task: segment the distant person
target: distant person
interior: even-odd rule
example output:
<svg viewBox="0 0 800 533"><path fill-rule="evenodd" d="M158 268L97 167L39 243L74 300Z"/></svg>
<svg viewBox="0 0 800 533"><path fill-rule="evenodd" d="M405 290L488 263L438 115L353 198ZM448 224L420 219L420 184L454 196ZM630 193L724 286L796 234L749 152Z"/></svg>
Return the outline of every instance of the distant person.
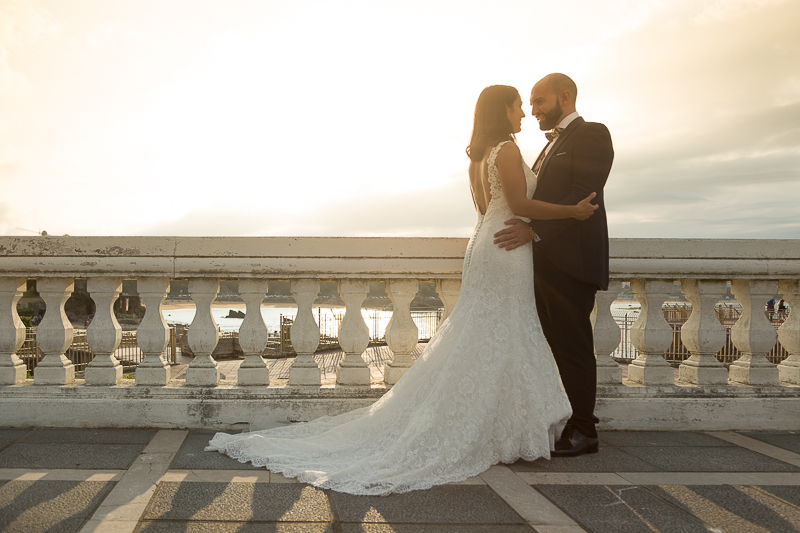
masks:
<svg viewBox="0 0 800 533"><path fill-rule="evenodd" d="M233 435L217 433L207 448L323 488L354 494L384 494L422 489L478 475L495 464L550 457L553 444L573 411L537 316L531 241L510 252L496 247L492 239L509 218L587 220L596 210L591 189L575 201L560 204L531 199L537 186L535 174L524 162L513 136L520 131L524 114L521 97L514 87L497 85L484 88L475 107L473 134L467 152L470 158L469 178L478 220L464 259L461 291L457 304L413 366L388 393L371 406L333 417L322 417L307 423Z"/></svg>
<svg viewBox="0 0 800 533"><path fill-rule="evenodd" d="M766 311L768 319L773 319L775 311L775 303L776 303L774 299L771 299L767 302L766 307Z"/></svg>
<svg viewBox="0 0 800 533"><path fill-rule="evenodd" d="M777 311L777 315L779 319L785 320L786 316L786 310L787 312L786 304L784 299L780 299L778 303Z"/></svg>

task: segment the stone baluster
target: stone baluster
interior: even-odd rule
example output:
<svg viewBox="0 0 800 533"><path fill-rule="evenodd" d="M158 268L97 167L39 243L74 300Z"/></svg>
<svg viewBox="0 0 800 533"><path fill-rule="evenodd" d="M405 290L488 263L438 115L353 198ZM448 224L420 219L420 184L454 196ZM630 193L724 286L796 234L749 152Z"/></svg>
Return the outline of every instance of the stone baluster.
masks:
<svg viewBox="0 0 800 533"><path fill-rule="evenodd" d="M731 340L741 355L729 368L729 379L734 382L752 385L778 385L778 368L766 359L766 354L775 346L777 335L774 327L766 317L764 310L765 304L777 291L777 282L757 280L733 280L731 284L732 293L742 306L742 314L731 330Z"/></svg>
<svg viewBox="0 0 800 533"><path fill-rule="evenodd" d="M724 345L726 340L726 333L717 316L715 305L726 291L726 282L718 280L704 280L689 279L681 280L682 290L692 304L692 312L688 320L681 328L682 343L689 349L691 356L679 366L679 380L700 385L727 385L727 369L716 359L716 355Z"/></svg>
<svg viewBox="0 0 800 533"><path fill-rule="evenodd" d="M611 282L610 290L596 292L595 306L591 316L593 327L594 344L597 368L597 384L622 384L622 372L618 364L611 355L620 344L621 334L619 326L611 313L610 307L618 296L620 287L620 282Z"/></svg>
<svg viewBox="0 0 800 533"><path fill-rule="evenodd" d="M418 328L413 321L410 311L410 305L418 291L418 280L396 280L387 281L387 293L393 304L393 315L386 329L385 337L388 345L394 355L392 361L387 364L384 371L384 380L389 385L395 384L413 364L414 360L410 356L418 343Z"/></svg>
<svg viewBox="0 0 800 533"><path fill-rule="evenodd" d="M64 355L72 342L74 334L74 330L64 311L64 305L71 295L74 289L74 278L57 277L53 278L38 278L37 283L37 290L47 306L45 315L36 332L37 343L44 356L34 369L34 385L64 385L75 382L75 368L71 361Z"/></svg>
<svg viewBox="0 0 800 533"><path fill-rule="evenodd" d="M346 312L339 329L339 344L345 354L337 371L337 383L346 386L362 386L369 387L371 382L370 370L362 355L369 345L369 329L362 316L361 306L369 291L368 281L348 279L338 281L338 290L346 306Z"/></svg>
<svg viewBox="0 0 800 533"><path fill-rule="evenodd" d="M631 327L630 336L632 344L640 354L628 367L628 378L631 382L646 385L674 385L674 371L664 358L664 353L672 343L673 337L672 327L665 319L662 308L663 304L669 297L673 289L673 280L637 279L631 281L631 290L641 306L639 316Z"/></svg>
<svg viewBox="0 0 800 533"><path fill-rule="evenodd" d="M788 317L778 330L778 337L782 346L790 355L778 365L779 378L781 383L788 385L800 385L800 283L796 280L779 280L778 291L790 306L791 310Z"/></svg>
<svg viewBox="0 0 800 533"><path fill-rule="evenodd" d="M262 355L268 340L268 330L261 313L261 305L268 291L268 279L240 279L239 284L239 292L246 305L246 314L239 330L239 342L245 357L238 370L238 385L243 386L268 386L270 377L268 367Z"/></svg>
<svg viewBox="0 0 800 533"><path fill-rule="evenodd" d="M312 307L320 289L319 279L299 279L290 281L290 290L298 306L298 312L292 324L290 334L293 347L297 353L297 357L290 368L289 386L321 386L321 372L314 358L314 354L319 344L320 329L314 318Z"/></svg>
<svg viewBox="0 0 800 533"><path fill-rule="evenodd" d="M456 305L460 291L461 285L461 279L440 279L436 281L436 291L440 299L444 305L444 310L440 319L437 325L437 329L449 316Z"/></svg>
<svg viewBox="0 0 800 533"><path fill-rule="evenodd" d="M122 290L122 279L117 277L90 277L87 281L87 289L95 304L95 315L87 331L87 341L94 356L92 360L85 369L85 385L110 386L118 385L122 380L123 369L121 363L117 359L114 354L120 343L122 335L121 328L115 317L113 307Z"/></svg>
<svg viewBox="0 0 800 533"><path fill-rule="evenodd" d="M27 278L0 277L0 385L13 385L25 381L27 374L26 364L18 357L16 352L21 348L25 340L26 329L17 312L17 304L26 288Z"/></svg>
<svg viewBox="0 0 800 533"><path fill-rule="evenodd" d="M215 278L193 278L189 280L189 294L196 305L196 313L187 333L188 344L195 356L186 371L186 386L215 387L219 384L219 368L212 355L217 345L219 337L218 327L211 312L211 307L219 291L219 280Z"/></svg>
<svg viewBox="0 0 800 533"><path fill-rule="evenodd" d="M170 286L170 280L165 277L140 277L137 282L137 290L146 309L144 317L137 330L137 343L144 356L135 373L135 385L150 386L164 386L168 383L170 376L170 368L163 356L164 351L170 339L169 327L163 317L162 307Z"/></svg>

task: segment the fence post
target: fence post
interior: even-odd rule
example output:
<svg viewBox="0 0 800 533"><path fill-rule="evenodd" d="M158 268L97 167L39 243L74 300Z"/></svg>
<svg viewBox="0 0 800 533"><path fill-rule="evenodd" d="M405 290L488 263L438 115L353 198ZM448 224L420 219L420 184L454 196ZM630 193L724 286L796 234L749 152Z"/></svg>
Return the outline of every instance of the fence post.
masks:
<svg viewBox="0 0 800 533"><path fill-rule="evenodd" d="M94 357L85 370L85 385L114 386L121 382L123 373L121 364L115 357L114 353L119 346L122 337L121 328L115 317L113 307L115 302L122 290L122 279L117 277L92 277L87 280L87 289L95 304L95 315L87 331L86 338Z"/></svg>
<svg viewBox="0 0 800 533"><path fill-rule="evenodd" d="M63 385L73 383L75 379L75 366L65 355L66 350L71 346L74 335L74 329L65 314L64 305L74 290L74 278L56 277L54 278L38 278L37 283L37 288L40 295L45 302L47 311L41 323L37 328L37 343L44 354L44 358L38 363L34 373L34 385Z"/></svg>
<svg viewBox="0 0 800 533"><path fill-rule="evenodd" d="M398 280L392 279L387 282L387 292L394 308L392 318L387 326L385 335L387 343L394 355L392 361L386 365L384 379L387 384L392 385L396 383L415 362L409 355L414 351L418 342L418 329L412 318L410 311L410 304L418 291L418 279L402 279Z"/></svg>
<svg viewBox="0 0 800 533"><path fill-rule="evenodd" d="M218 327L212 315L211 306L219 291L219 280L215 278L191 278L189 282L189 292L196 306L196 314L189 328L188 335L189 346L194 354L194 358L186 370L186 386L197 386L216 387L219 382L219 368L212 355L218 343L219 337Z"/></svg>
<svg viewBox="0 0 800 533"><path fill-rule="evenodd" d="M435 283L436 291L438 294L440 299L444 305L444 310L437 324L437 329L449 316L457 302L461 286L461 279L438 279Z"/></svg>
<svg viewBox="0 0 800 533"><path fill-rule="evenodd" d="M320 331L318 324L314 320L312 307L320 289L320 283L318 279L297 279L290 282L290 290L298 306L297 314L292 324L290 333L292 345L295 350L297 357L290 368L289 386L321 386L321 372L314 358L314 353L319 345Z"/></svg>
<svg viewBox="0 0 800 533"><path fill-rule="evenodd" d="M591 316L594 332L594 345L597 369L597 384L622 384L622 370L610 354L620 345L620 329L610 311L611 305L619 294L620 282L612 282L609 290L596 292L595 306Z"/></svg>
<svg viewBox="0 0 800 533"><path fill-rule="evenodd" d="M791 308L789 315L778 330L778 336L781 344L790 355L778 365L780 383L792 385L800 385L800 283L796 280L779 280L778 291L789 304Z"/></svg>
<svg viewBox="0 0 800 533"><path fill-rule="evenodd" d="M345 353L340 365L337 369L337 382L339 385L369 387L371 382L370 370L362 356L369 344L369 330L361 312L361 306L369 291L368 281L345 279L338 282L338 290L346 305L346 312L339 329L339 339L340 347Z"/></svg>
<svg viewBox="0 0 800 533"><path fill-rule="evenodd" d="M669 385L674 384L674 371L664 358L664 353L669 347L672 341L672 329L663 315L662 306L671 293L673 286L672 280L654 280L636 279L631 281L631 290L641 306L640 312L630 331L631 342L640 354L628 367L628 380L645 385Z"/></svg>
<svg viewBox="0 0 800 533"><path fill-rule="evenodd" d="M731 329L731 341L742 354L729 368L730 381L752 385L778 385L778 368L766 359L766 354L775 346L777 335L774 327L764 313L764 303L775 294L778 284L774 281L750 280L732 280L732 293L742 306L743 313Z"/></svg>
<svg viewBox="0 0 800 533"><path fill-rule="evenodd" d="M258 385L269 386L269 370L262 356L264 350L268 340L268 331L261 313L261 305L268 291L268 280L262 279L240 279L239 284L239 292L246 305L246 314L239 330L239 343L246 357L238 369L238 384L245 386Z"/></svg>
<svg viewBox="0 0 800 533"><path fill-rule="evenodd" d="M692 312L688 320L681 328L681 340L691 353L691 357L684 361L679 368L679 377L683 381L700 385L726 385L728 380L727 370L716 358L717 352L725 345L726 333L717 316L715 304L726 292L726 282L721 280L709 280L683 279L681 283L682 290L692 304Z"/></svg>
<svg viewBox="0 0 800 533"><path fill-rule="evenodd" d="M26 364L18 357L17 352L25 342L26 329L17 312L17 305L26 287L27 282L26 278L0 277L0 385L13 385L25 381L27 374Z"/></svg>
<svg viewBox="0 0 800 533"><path fill-rule="evenodd" d="M137 330L137 343L144 356L135 372L135 385L163 386L167 384L169 380L170 369L161 355L169 341L171 331L163 317L162 308L163 302L169 290L170 280L165 277L142 277L137 280L137 289L146 309L144 317Z"/></svg>

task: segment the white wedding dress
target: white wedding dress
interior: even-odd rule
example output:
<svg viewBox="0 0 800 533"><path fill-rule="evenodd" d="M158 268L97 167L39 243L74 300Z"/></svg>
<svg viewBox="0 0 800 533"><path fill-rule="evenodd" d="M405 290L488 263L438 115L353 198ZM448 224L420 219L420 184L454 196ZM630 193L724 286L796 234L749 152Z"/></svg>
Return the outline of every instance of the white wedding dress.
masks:
<svg viewBox="0 0 800 533"><path fill-rule="evenodd" d="M405 492L463 480L481 473L494 464L549 457L554 437L572 413L550 350L543 335L535 307L531 247L527 245L508 252L493 244L493 234L503 228L505 220L514 217L503 196L495 161L501 144L492 149L488 162L491 199L484 216L480 216L466 252L460 295L454 310L404 377L373 405L336 416L260 431L231 435L218 432L205 450L216 450L231 457L324 488L357 495L369 495ZM535 188L535 176L523 162L529 199Z"/></svg>

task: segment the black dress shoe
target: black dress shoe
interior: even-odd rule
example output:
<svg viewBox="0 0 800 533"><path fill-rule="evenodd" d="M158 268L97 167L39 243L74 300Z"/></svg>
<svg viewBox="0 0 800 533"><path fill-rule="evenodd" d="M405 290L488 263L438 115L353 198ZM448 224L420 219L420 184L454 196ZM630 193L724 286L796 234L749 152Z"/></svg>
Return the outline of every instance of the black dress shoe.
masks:
<svg viewBox="0 0 800 533"><path fill-rule="evenodd" d="M572 457L586 454L597 453L599 449L599 441L597 438L587 437L578 430L573 427L566 428L560 439L555 444L555 450L551 452L551 457Z"/></svg>

